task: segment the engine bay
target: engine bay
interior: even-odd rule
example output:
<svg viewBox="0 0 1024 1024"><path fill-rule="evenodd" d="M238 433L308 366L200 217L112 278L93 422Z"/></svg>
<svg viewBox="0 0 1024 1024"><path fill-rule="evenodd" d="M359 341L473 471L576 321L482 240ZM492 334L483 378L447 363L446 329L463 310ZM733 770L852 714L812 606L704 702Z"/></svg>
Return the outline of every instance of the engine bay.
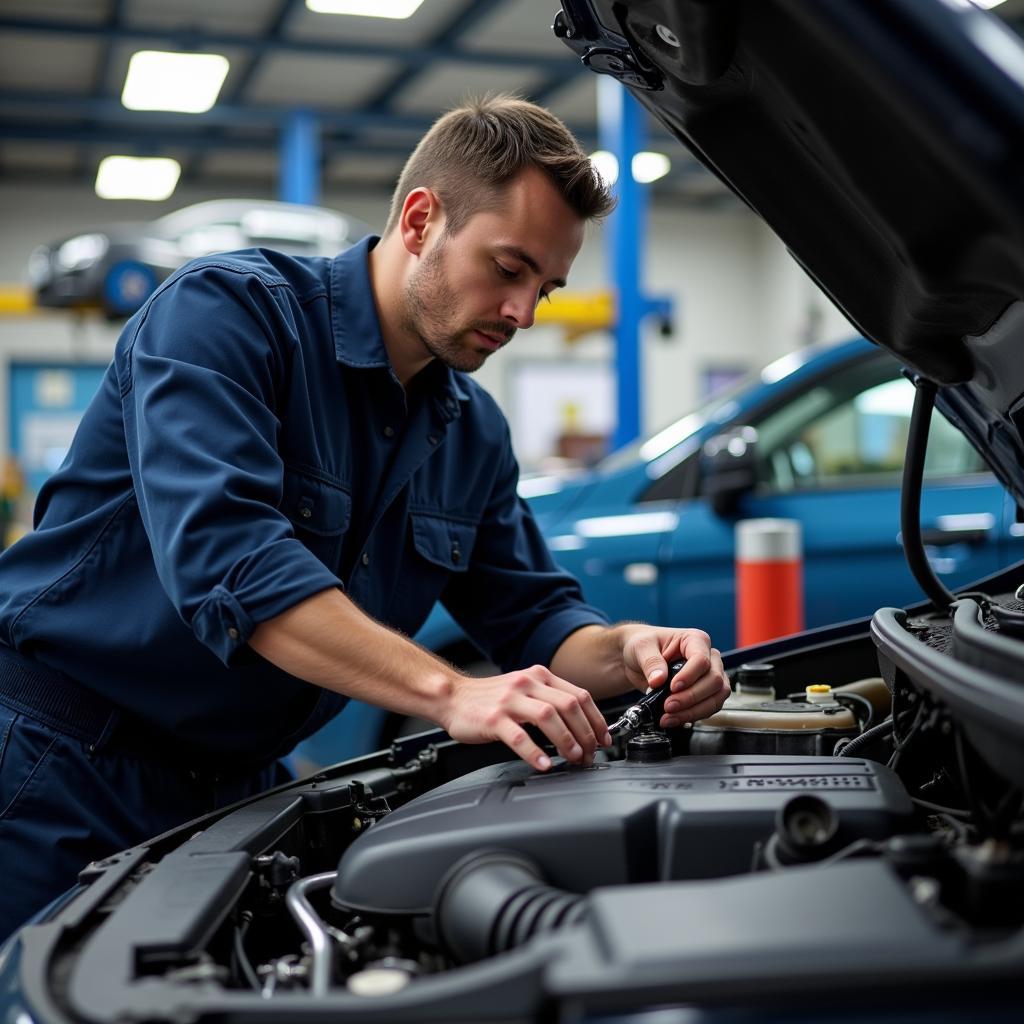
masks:
<svg viewBox="0 0 1024 1024"><path fill-rule="evenodd" d="M735 692L725 710L701 724L664 734L646 724L582 768L561 762L539 775L497 746L466 747L435 731L401 739L388 751L341 765L89 868L87 889L25 948L26 963L63 980L58 989L69 1020L297 1019L330 1013L332 1019L410 1021L583 1019L573 1014L679 1003L767 1006L798 989L809 1006L924 995L940 1002L1013 992L1024 957L1024 864L1021 781L974 710L965 719L935 687L935 659L978 680L953 629L965 606L986 636L1018 649L1021 640L999 630L1001 614L1016 611L1015 597L960 600L949 616L882 609L870 627L778 648L770 663L728 665ZM861 674L871 664L882 668L882 678ZM1012 694L1020 672L1002 679ZM1017 728L1011 709L1000 728Z"/></svg>

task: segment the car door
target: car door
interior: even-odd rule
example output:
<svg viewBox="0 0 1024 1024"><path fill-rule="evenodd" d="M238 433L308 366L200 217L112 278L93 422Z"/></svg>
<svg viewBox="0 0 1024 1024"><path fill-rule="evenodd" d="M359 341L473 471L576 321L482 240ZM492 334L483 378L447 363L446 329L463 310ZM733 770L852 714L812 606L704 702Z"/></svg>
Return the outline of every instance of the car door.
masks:
<svg viewBox="0 0 1024 1024"><path fill-rule="evenodd" d="M666 553L662 577L664 614L668 620L708 626L719 646L732 646L735 637L734 532L737 518L785 518L800 521L803 541L805 626L811 627L868 614L881 605L905 604L922 596L905 563L899 532L899 493L914 390L890 358L878 356L841 367L752 421L756 431L757 487L741 499L737 517L718 516L705 498L687 503ZM1000 563L1000 529L1004 492L962 435L937 412L932 417L920 519L931 565L947 586L955 589L997 568Z"/></svg>

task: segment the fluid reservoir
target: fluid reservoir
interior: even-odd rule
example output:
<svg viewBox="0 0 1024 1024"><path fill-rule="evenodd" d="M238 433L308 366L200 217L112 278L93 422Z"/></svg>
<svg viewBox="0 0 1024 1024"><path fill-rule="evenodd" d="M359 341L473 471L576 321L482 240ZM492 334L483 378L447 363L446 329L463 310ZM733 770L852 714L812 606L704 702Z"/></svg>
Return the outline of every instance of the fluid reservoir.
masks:
<svg viewBox="0 0 1024 1024"><path fill-rule="evenodd" d="M795 756L831 754L839 738L859 735L860 726L853 713L836 699L831 687L825 684L812 684L806 687L803 699L765 700L730 704L732 696L718 713L694 724L690 739L690 754L775 754Z"/></svg>

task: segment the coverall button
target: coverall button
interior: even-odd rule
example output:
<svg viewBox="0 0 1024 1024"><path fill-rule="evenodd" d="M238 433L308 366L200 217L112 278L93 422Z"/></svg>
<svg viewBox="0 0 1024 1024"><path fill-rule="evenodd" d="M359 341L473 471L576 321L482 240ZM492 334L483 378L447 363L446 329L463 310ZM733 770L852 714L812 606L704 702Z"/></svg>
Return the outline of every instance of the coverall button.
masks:
<svg viewBox="0 0 1024 1024"><path fill-rule="evenodd" d="M370 562L370 557L368 553L364 552L361 557L361 561L364 566L368 566Z"/></svg>
<svg viewBox="0 0 1024 1024"><path fill-rule="evenodd" d="M383 431L384 435L389 438L393 437L395 433L394 428L390 426L384 426Z"/></svg>
<svg viewBox="0 0 1024 1024"><path fill-rule="evenodd" d="M229 627L227 630L227 634L231 640L236 640L240 637L239 631L236 627Z"/></svg>
<svg viewBox="0 0 1024 1024"><path fill-rule="evenodd" d="M303 519L308 519L312 516L312 512L311 508L307 505L302 505L299 510L299 514Z"/></svg>

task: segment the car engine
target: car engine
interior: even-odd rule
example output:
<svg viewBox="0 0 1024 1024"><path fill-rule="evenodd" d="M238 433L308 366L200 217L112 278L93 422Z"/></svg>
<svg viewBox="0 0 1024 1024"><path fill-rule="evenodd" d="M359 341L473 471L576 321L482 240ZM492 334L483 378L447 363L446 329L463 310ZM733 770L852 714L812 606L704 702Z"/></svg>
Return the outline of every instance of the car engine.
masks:
<svg viewBox="0 0 1024 1024"><path fill-rule="evenodd" d="M664 733L646 721L583 768L560 762L541 775L497 746L466 747L436 732L404 738L387 751L333 768L91 867L85 891L52 926L44 962L72 1016L97 1020L293 1019L326 1014L345 1020L413 1021L581 1019L570 1014L675 1004L768 1006L798 989L809 1007L924 993L942 1003L1012 991L1024 960L1024 854L1022 810L1024 697L1020 688L1020 601L977 594L959 599L950 615L882 609L867 630L823 631L819 643L777 644L771 663L729 665L735 693L723 710L701 724ZM1002 700L996 716L973 688Z"/></svg>

